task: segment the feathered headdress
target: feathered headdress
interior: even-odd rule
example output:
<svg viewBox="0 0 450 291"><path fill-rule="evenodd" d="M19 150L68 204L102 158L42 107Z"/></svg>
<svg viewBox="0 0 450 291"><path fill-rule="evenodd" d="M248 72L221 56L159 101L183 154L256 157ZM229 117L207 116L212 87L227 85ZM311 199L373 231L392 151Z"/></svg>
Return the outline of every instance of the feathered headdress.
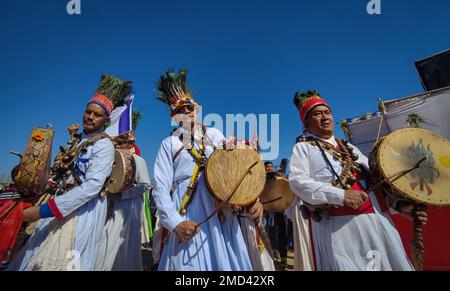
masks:
<svg viewBox="0 0 450 291"><path fill-rule="evenodd" d="M302 122L305 123L305 119L307 114L310 110L316 106L320 105L324 105L331 109L331 108L316 90L308 90L306 93L296 92L294 97L293 102L297 109L299 110Z"/></svg>
<svg viewBox="0 0 450 291"><path fill-rule="evenodd" d="M163 102L169 106L172 117L178 108L190 104L198 106L192 97L192 93L186 84L187 73L188 73L187 69L180 69L177 75L173 70L169 70L161 76L157 84L157 93L158 91L157 99Z"/></svg>
<svg viewBox="0 0 450 291"><path fill-rule="evenodd" d="M110 115L114 108L124 105L124 101L126 97L132 93L133 89L132 82L130 81L122 81L121 79L114 77L110 75L102 75L99 85L97 89L96 94L89 103L94 103L99 105L106 111L108 116Z"/></svg>
<svg viewBox="0 0 450 291"><path fill-rule="evenodd" d="M143 113L142 112L137 110L138 109L133 109L132 114L132 130L135 131L136 131L137 126L139 122L142 118L143 117Z"/></svg>

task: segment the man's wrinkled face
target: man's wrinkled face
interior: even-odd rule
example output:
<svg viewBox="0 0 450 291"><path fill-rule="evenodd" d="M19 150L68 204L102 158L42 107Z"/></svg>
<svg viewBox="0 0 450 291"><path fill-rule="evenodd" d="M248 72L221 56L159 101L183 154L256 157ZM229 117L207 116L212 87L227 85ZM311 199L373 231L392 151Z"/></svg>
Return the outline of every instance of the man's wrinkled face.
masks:
<svg viewBox="0 0 450 291"><path fill-rule="evenodd" d="M313 134L319 137L324 138L328 138L332 137L334 130L334 122L331 110L326 106L322 105L318 105L309 111L307 115L305 123L305 127Z"/></svg>
<svg viewBox="0 0 450 291"><path fill-rule="evenodd" d="M174 116L175 121L182 127L186 129L191 129L195 125L197 117L197 110L196 106L190 104L180 108L175 111Z"/></svg>
<svg viewBox="0 0 450 291"><path fill-rule="evenodd" d="M109 121L109 119L107 115L105 110L100 106L96 104L92 103L91 103L87 105L87 106L83 116L83 122L84 132L87 134L95 132L105 128L104 127Z"/></svg>

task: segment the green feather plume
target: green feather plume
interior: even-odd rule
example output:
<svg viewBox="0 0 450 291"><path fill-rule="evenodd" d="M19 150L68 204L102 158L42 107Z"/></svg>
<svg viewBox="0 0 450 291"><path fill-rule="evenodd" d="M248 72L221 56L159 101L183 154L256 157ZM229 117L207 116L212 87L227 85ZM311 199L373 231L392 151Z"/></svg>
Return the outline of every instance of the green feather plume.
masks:
<svg viewBox="0 0 450 291"><path fill-rule="evenodd" d="M114 77L110 75L102 75L100 83L97 89L97 93L104 95L110 99L113 103L115 107L122 106L124 105L124 101L126 97L130 95L133 91L133 86L131 81L122 81L121 79Z"/></svg>
<svg viewBox="0 0 450 291"><path fill-rule="evenodd" d="M303 100L304 100L313 96L317 96L321 97L319 93L315 90L309 90L305 93L300 92L296 92L293 101L293 102L297 109L299 105Z"/></svg>
<svg viewBox="0 0 450 291"><path fill-rule="evenodd" d="M143 113L137 110L138 109L133 109L132 116L132 127L133 131L135 131L139 122L142 118L143 117Z"/></svg>
<svg viewBox="0 0 450 291"><path fill-rule="evenodd" d="M188 95L192 97L192 91L188 88L186 83L187 79L188 69L180 69L177 75L171 68L162 75L157 83L157 99L169 105L170 105L176 102L175 96L180 94L184 94Z"/></svg>

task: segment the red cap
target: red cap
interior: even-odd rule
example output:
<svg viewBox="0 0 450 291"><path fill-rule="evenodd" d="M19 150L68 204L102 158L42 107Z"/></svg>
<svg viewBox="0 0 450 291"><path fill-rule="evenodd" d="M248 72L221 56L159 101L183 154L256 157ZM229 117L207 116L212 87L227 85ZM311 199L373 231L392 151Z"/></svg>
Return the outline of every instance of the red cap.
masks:
<svg viewBox="0 0 450 291"><path fill-rule="evenodd" d="M299 104L298 109L299 109L302 122L305 123L305 119L308 112L316 106L321 105L327 106L331 111L331 108L325 100L318 96L310 96L312 97L306 99L302 102Z"/></svg>
<svg viewBox="0 0 450 291"><path fill-rule="evenodd" d="M102 107L106 112L108 116L110 115L114 108L114 105L112 101L107 97L103 95L99 94L98 94L94 96L89 103L89 104L92 103L96 104Z"/></svg>

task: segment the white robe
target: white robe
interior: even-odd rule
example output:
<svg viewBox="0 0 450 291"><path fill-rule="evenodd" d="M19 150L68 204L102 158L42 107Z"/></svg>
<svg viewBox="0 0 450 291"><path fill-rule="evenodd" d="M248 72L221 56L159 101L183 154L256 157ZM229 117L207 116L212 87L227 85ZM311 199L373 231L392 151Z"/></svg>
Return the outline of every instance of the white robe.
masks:
<svg viewBox="0 0 450 291"><path fill-rule="evenodd" d="M86 152L77 159L76 170L80 175L82 184L74 188L63 195L54 198L55 209L62 215L60 221L56 218L48 218L38 221L35 231L21 250L18 256L10 266L10 270L78 270L89 271L95 269L95 262L106 219L107 205L106 199L100 198L99 194L107 177L110 176L114 159L114 145L109 139L105 138L86 148ZM89 137L83 134L80 144Z"/></svg>
<svg viewBox="0 0 450 291"><path fill-rule="evenodd" d="M161 250L163 247L162 236L163 228L162 230L161 220L158 214L157 212L155 217L156 219L155 225L155 229L153 230L154 234L152 241L152 255L153 261L155 265L160 263L159 262L161 257Z"/></svg>
<svg viewBox="0 0 450 291"><path fill-rule="evenodd" d="M132 155L136 163L135 183L134 187L122 192L121 198L115 201L113 215L107 222L103 233L99 250L95 269L102 271L143 271L141 248L141 232L143 199L143 193L150 189L150 180L145 160L136 155Z"/></svg>
<svg viewBox="0 0 450 291"><path fill-rule="evenodd" d="M213 197L207 188L203 173L200 174L197 188L185 216L181 216L178 211L183 199L195 166L195 162L187 150L182 150L174 162L173 158L182 145L178 137L170 136L163 141L157 156L154 168L155 187L153 194L162 225L170 232L168 241L164 248L159 264L159 270L196 271L209 270L220 271L224 270L247 271L252 269L246 245L237 218L228 211L224 211L225 221L221 222L217 214L200 227L199 233L186 243L180 243L173 231L178 224L184 221L191 221L200 222L213 212L218 202ZM221 132L213 128L208 128L206 134L215 146L225 138ZM207 158L213 152L213 148L207 145L206 150ZM198 128L194 137L198 139L201 133ZM198 146L196 142L195 146L198 151Z"/></svg>
<svg viewBox="0 0 450 291"><path fill-rule="evenodd" d="M253 271L275 271L274 263L267 250L264 246L261 252L257 240L257 230L255 222L251 219L244 217L239 217L239 220L244 239L247 245L248 250L250 259L252 265Z"/></svg>
<svg viewBox="0 0 450 291"><path fill-rule="evenodd" d="M309 220L303 218L299 208L303 202L296 196L291 206L285 211L285 215L292 221L293 228L294 242L294 271L314 271L314 265L312 251L312 247L310 235L309 224Z"/></svg>
<svg viewBox="0 0 450 291"><path fill-rule="evenodd" d="M414 270L406 255L399 235L388 214L380 211L380 207L374 193L370 192L369 197L373 205L375 213L371 214L362 214L354 216L335 216L318 222L312 221L312 233L317 269L322 270ZM292 191L304 201L313 205L328 204L343 205L345 191L333 186L334 176L324 160L319 148L306 142L301 142L296 144L293 150L290 165L289 181ZM368 160L356 147L352 146L355 153L359 155L357 162L367 168ZM340 163L334 160L330 154L326 153L336 172L340 174L342 170Z"/></svg>

